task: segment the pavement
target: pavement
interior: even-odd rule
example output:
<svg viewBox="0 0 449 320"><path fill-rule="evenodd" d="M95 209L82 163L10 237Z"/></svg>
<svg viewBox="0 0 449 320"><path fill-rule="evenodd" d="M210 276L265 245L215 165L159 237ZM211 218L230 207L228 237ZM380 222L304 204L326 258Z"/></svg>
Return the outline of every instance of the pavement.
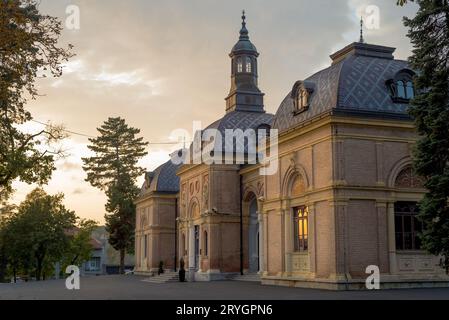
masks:
<svg viewBox="0 0 449 320"><path fill-rule="evenodd" d="M259 283L251 282L228 281L156 284L142 281L145 277L130 275L125 276L112 276L82 277L80 284L80 290L67 290L65 286L65 280L56 280L11 284L0 284L0 300L14 300L18 299L29 300L327 300L449 300L449 288L364 291L354 291L340 292L310 289L293 288L272 286L263 286Z"/></svg>

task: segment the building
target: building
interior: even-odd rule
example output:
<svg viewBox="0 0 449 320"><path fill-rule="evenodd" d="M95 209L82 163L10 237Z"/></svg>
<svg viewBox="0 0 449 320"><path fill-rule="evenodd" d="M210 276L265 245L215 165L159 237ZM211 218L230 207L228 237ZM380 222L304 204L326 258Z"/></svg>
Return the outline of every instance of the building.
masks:
<svg viewBox="0 0 449 320"><path fill-rule="evenodd" d="M160 260L169 268L173 268L173 262L183 258L188 268L191 282L227 279L240 273L259 274L263 284L332 289L364 289L368 266L379 267L382 288L433 286L447 286L449 279L439 264L439 258L427 254L420 249L418 234L421 226L416 217L416 205L425 192L422 181L411 169L411 150L417 139L413 122L407 113L408 104L414 93L412 78L414 73L405 62L394 58L394 48L364 43L363 38L331 55L330 66L307 78L294 83L274 116L265 112L263 100L264 95L258 87L258 51L249 38L244 15L239 39L231 52L231 90L226 99L225 115L203 131L212 128L223 134L227 129L278 129L278 156L275 161L278 169L273 175L261 175L260 170L265 164L187 164L177 167L169 162L148 175L137 202L136 251L136 269L142 272L155 271ZM249 157L252 151L246 144L239 149L243 156ZM239 155L236 146L232 145L234 159ZM223 143L218 142L213 147L215 151Z"/></svg>
<svg viewBox="0 0 449 320"><path fill-rule="evenodd" d="M82 275L85 276L102 275L119 274L120 262L120 253L111 246L108 241L108 234L103 226L102 226L95 229L92 233L91 241L92 247L92 255L89 261L83 263L80 269ZM125 257L125 270L133 270L134 268L135 259L134 255L126 254Z"/></svg>

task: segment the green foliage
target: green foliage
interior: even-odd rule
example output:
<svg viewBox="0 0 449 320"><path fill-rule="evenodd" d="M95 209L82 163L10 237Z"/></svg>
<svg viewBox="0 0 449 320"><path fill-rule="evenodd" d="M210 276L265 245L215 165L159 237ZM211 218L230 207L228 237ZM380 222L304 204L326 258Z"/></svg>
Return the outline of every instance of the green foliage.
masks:
<svg viewBox="0 0 449 320"><path fill-rule="evenodd" d="M79 266L83 263L91 259L93 247L91 242L92 236L93 231L98 227L98 222L91 220L80 220L76 227L74 229L72 233L68 235L70 240L67 246L64 251L64 255L61 261L62 270L65 270L67 266L71 265L75 265Z"/></svg>
<svg viewBox="0 0 449 320"><path fill-rule="evenodd" d="M0 221L0 243L4 260L4 267L8 266L10 274L34 275L38 281L53 275L55 263L62 262L63 266L70 264L79 265L90 258L92 247L90 240L91 233L96 226L94 221L78 219L74 212L64 208L62 194L52 195L46 194L44 190L38 188L31 192L17 208L4 208L5 213Z"/></svg>
<svg viewBox="0 0 449 320"><path fill-rule="evenodd" d="M125 252L132 252L134 248L135 208L134 201L139 191L135 184L136 179L145 173L145 169L138 166L138 161L148 153L144 150L149 143L143 141L142 137L136 137L140 130L128 126L123 118L108 118L98 130L100 134L97 138L90 139L89 149L96 154L92 157L83 159L84 164L83 168L87 173L87 180L92 185L104 191L108 198L106 209L110 214L106 215L106 229L109 234L109 242L116 250L120 251L120 262L121 272L124 273L124 262Z"/></svg>
<svg viewBox="0 0 449 320"><path fill-rule="evenodd" d="M433 254L443 256L442 265L449 269L449 208L448 204L449 194L449 57L449 5L447 0L418 0L419 10L413 19L405 18L405 24L409 29L408 35L414 47L413 54L410 60L411 66L418 71L415 83L418 94L412 102L410 113L415 120L417 129L421 137L417 144L414 154L414 165L416 172L428 180L425 185L428 191L420 205L420 217L424 224L424 231L422 235L422 240L424 248Z"/></svg>
<svg viewBox="0 0 449 320"><path fill-rule="evenodd" d="M9 220L6 232L7 253L9 262L14 268L22 268L29 271L32 266L35 271L36 280L42 279L44 267L57 262L63 257L63 254L69 244L69 239L65 232L75 227L76 217L73 211L67 210L62 203L64 196L60 194L53 196L46 194L44 190L38 188L31 192L19 206L17 212L13 213Z"/></svg>
<svg viewBox="0 0 449 320"><path fill-rule="evenodd" d="M0 133L0 200L6 198L12 191L11 184L16 178L28 183L44 183L48 181L54 168L54 155L61 155L62 151L51 145L65 136L61 127L48 125L45 129L34 133L23 133L18 126L32 120L32 115L24 109L28 97L35 100L38 95L35 82L38 77L44 77L48 75L59 77L62 73L61 64L72 56L70 52L71 46L67 49L57 47L57 43L63 27L60 21L53 17L40 14L38 8L38 1L32 0L1 0L0 5Z"/></svg>

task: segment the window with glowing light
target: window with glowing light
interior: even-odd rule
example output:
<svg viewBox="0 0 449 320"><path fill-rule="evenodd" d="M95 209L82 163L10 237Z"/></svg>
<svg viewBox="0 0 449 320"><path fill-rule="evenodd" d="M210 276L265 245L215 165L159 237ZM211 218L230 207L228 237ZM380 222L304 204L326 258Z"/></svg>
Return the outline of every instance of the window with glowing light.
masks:
<svg viewBox="0 0 449 320"><path fill-rule="evenodd" d="M243 65L242 58L238 58L237 61L237 71L238 73L242 73L243 71Z"/></svg>
<svg viewBox="0 0 449 320"><path fill-rule="evenodd" d="M293 220L294 218L294 244L296 252L308 252L308 217L309 215L308 208L304 206L301 207L293 208L294 212Z"/></svg>
<svg viewBox="0 0 449 320"><path fill-rule="evenodd" d="M247 73L251 73L252 71L252 65L251 60L248 56L246 59L246 71Z"/></svg>

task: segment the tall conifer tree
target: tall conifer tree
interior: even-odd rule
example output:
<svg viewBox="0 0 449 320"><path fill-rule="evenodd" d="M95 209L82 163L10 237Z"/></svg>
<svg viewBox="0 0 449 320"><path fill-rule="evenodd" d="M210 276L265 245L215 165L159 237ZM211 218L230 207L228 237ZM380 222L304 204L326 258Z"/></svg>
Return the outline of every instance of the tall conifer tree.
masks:
<svg viewBox="0 0 449 320"><path fill-rule="evenodd" d="M147 154L145 150L148 143L143 141L143 137L135 137L140 133L139 129L129 127L123 118L118 117L109 119L98 129L100 136L88 140L92 143L87 147L96 154L89 158L83 158L84 164L83 168L87 173L87 180L93 186L105 191L108 198L106 209L110 214L105 215L106 228L110 235L109 242L114 248L120 252L120 273L124 273L124 260L126 252L133 252L134 246L135 209L134 200L138 194L139 190L135 184L136 179L146 171L137 165L139 160Z"/></svg>
<svg viewBox="0 0 449 320"><path fill-rule="evenodd" d="M443 256L442 265L449 271L449 118L449 7L448 0L417 0L418 11L414 19L404 18L404 25L409 28L408 35L414 47L413 53L410 59L411 66L418 72L415 81L417 96L412 102L410 113L414 118L420 138L414 151L414 166L417 173L426 179L426 186L428 192L420 204L420 216L424 225L424 230L422 236L423 247L431 253ZM402 5L408 1L400 0L397 2Z"/></svg>

